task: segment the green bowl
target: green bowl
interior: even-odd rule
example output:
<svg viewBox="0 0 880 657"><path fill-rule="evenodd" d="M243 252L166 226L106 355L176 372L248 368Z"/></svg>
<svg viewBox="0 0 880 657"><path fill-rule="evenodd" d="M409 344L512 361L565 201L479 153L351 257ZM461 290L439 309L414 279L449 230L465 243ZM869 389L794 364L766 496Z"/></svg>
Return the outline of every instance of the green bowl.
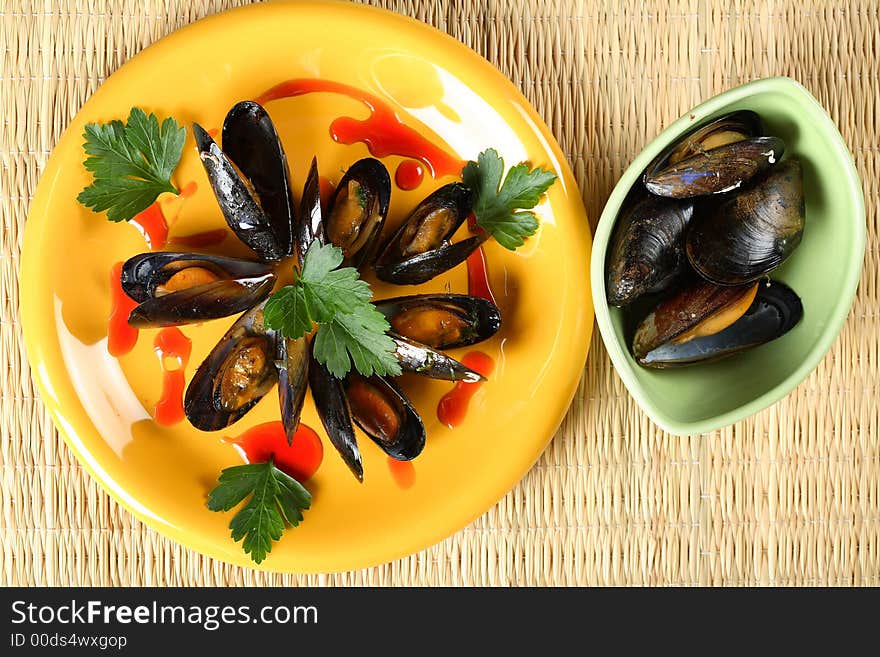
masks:
<svg viewBox="0 0 880 657"><path fill-rule="evenodd" d="M832 345L849 312L862 269L866 239L865 210L861 184L848 149L830 117L804 87L787 77L762 79L722 93L691 110L666 129L639 154L617 183L604 209L595 234L591 262L591 283L598 327L615 369L638 404L663 430L680 435L709 432L741 420L773 404L794 389L813 370ZM806 213L806 226L801 244L788 261L771 275L792 287L803 300L804 317L794 329L777 340L718 362L664 370L651 370L640 367L631 355L622 311L607 304L605 285L606 254L615 221L625 197L655 155L694 125L741 108L754 110L762 117L766 132L784 139L787 155L798 154L803 166Z"/></svg>

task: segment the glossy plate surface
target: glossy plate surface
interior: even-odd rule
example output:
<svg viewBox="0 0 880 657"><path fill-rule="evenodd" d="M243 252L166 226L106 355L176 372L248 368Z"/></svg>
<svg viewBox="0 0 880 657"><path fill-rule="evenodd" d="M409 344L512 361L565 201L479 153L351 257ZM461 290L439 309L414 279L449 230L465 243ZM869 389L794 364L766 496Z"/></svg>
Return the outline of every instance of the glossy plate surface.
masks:
<svg viewBox="0 0 880 657"><path fill-rule="evenodd" d="M696 107L668 127L638 155L616 185L604 209L596 233L591 265L597 324L616 370L639 405L662 428L676 434L694 434L713 431L760 411L786 395L814 369L831 346L848 315L861 274L865 248L865 210L861 184L850 153L830 117L804 87L789 78L767 78L744 85L717 96ZM628 346L632 336L621 310L607 305L604 273L608 246L616 219L627 192L636 184L647 165L665 148L695 126L733 111L751 109L762 117L765 133L783 138L787 156L798 155L803 167L806 219L802 242L792 256L771 275L792 287L803 300L804 318L794 329L777 340L718 362L668 370L648 370L637 365Z"/></svg>
<svg viewBox="0 0 880 657"><path fill-rule="evenodd" d="M327 442L308 396L302 419L324 438L324 463L307 485L315 497L302 525L287 532L261 567L276 571L317 572L366 567L417 551L460 529L502 497L534 463L560 423L577 386L587 352L592 323L588 265L591 238L580 194L560 149L539 117L509 81L471 50L443 34L407 18L357 5L322 3L270 3L228 12L196 23L151 46L108 79L73 120L51 156L29 212L22 263L22 319L32 371L52 417L79 459L116 499L152 527L179 542L214 557L242 565L254 565L228 534L230 515L207 511L204 500L222 468L243 462L235 448L222 440L279 417L274 390L238 424L218 433L202 433L184 423L160 427L150 417L161 390L161 366L152 346L156 330L143 330L133 351L117 359L107 354L111 266L147 249L135 226L111 223L80 206L74 197L91 180L82 166L82 131L87 122L124 119L132 106L217 129L230 106L291 78L321 78L346 83L375 94L393 106L404 122L466 160L488 147L497 148L509 165L525 160L556 171L560 179L537 210L542 228L525 247L512 254L492 242L486 248L490 278L505 320L500 333L479 347L496 361L495 373L473 398L466 421L453 431L439 423L435 407L452 384L408 377L403 382L428 430L428 447L414 463L414 485L405 489L395 482L384 454L360 433L366 483L359 485ZM321 93L267 103L286 149L295 191L301 189L311 156L317 154L322 174L336 182L347 165L369 154L364 144L344 145L331 140L328 127L336 117L366 118L366 106L341 95ZM162 211L173 217L171 236L225 227L188 132L184 154L174 180L180 188L194 182L197 190L190 198L163 200ZM182 328L193 344L186 380L232 322L232 318ZM467 291L466 268L462 266L417 289L374 284L376 298L423 291ZM427 177L416 191L393 190L389 230L432 189L452 179ZM245 256L249 252L231 237L209 252ZM385 157L391 175L403 157Z"/></svg>

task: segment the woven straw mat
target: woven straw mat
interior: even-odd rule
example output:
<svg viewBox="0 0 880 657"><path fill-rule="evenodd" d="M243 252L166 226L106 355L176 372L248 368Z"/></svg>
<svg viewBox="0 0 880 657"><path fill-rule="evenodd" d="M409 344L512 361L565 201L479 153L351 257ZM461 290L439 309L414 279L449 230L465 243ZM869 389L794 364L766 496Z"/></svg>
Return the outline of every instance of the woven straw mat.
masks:
<svg viewBox="0 0 880 657"><path fill-rule="evenodd" d="M874 2L804 2L799 0L511 1L384 0L375 3L435 25L476 50L513 80L548 123L573 167L593 228L612 186L633 157L667 124L703 99L755 78L784 74L801 81L830 113L851 150L864 184L868 213L868 247L863 275L853 308L838 341L814 373L783 401L750 419L716 433L682 438L666 435L640 411L613 370L596 330L575 402L549 448L520 484L474 524L420 554L371 569L334 575L292 576L266 574L211 560L157 535L118 506L80 467L52 425L31 381L20 329L18 303L20 246L28 205L51 149L72 117L106 77L147 45L189 22L239 3L219 0L0 0L0 102L4 108L0 134L0 466L0 584L25 585L877 585L880 581L880 416L877 409L880 308L878 293L878 138L880 18Z"/></svg>

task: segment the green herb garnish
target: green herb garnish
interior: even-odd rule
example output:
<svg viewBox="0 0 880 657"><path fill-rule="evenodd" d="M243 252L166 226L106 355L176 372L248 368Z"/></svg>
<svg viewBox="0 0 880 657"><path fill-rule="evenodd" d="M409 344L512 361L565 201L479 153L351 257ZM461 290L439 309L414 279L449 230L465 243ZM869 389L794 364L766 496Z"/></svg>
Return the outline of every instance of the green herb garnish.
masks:
<svg viewBox="0 0 880 657"><path fill-rule="evenodd" d="M126 124L118 119L105 124L93 123L85 126L83 149L88 156L84 162L85 167L94 174L94 181L78 195L77 201L97 212L107 211L108 219L115 222L129 220L147 208L162 192L179 193L171 183L170 178L180 159L186 135L185 130L172 118L167 118L160 124L155 114L148 115L140 108L132 108Z"/></svg>
<svg viewBox="0 0 880 657"><path fill-rule="evenodd" d="M372 296L369 284L359 278L358 270L350 267L339 268L343 260L342 250L330 244L322 245L315 240L307 250L301 273L297 276L294 284L283 287L272 295L265 306L264 315L266 325L290 339L301 338L311 331L314 324L318 324L313 346L315 359L325 365L334 376L341 379L351 370L352 364L364 376L375 374L396 376L402 372L394 354L396 343L386 334L390 327L386 319L370 301Z"/></svg>
<svg viewBox="0 0 880 657"><path fill-rule="evenodd" d="M271 461L230 467L222 470L216 487L210 492L207 507L213 511L227 511L238 505L250 494L250 499L234 516L229 524L233 541L243 540L243 550L258 564L263 561L272 548L272 542L280 539L286 524L295 528L303 518L302 512L310 507L311 495L298 481L280 470Z"/></svg>
<svg viewBox="0 0 880 657"><path fill-rule="evenodd" d="M504 161L494 149L488 149L479 154L477 162L469 161L462 171L462 180L475 194L473 210L478 225L492 235L500 245L512 251L523 244L525 239L537 232L538 222L533 212L528 211L538 203L542 194L553 184L557 177L555 173L537 168L530 171L527 164L521 163L511 168L502 182Z"/></svg>

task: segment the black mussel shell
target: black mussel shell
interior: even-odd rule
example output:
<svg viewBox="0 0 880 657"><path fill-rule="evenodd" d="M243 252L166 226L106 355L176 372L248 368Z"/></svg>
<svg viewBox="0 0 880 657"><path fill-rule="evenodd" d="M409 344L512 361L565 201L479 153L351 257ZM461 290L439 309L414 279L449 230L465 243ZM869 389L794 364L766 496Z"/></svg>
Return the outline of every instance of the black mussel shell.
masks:
<svg viewBox="0 0 880 657"><path fill-rule="evenodd" d="M687 270L687 258L685 252L685 233L693 215L694 207L692 201L679 201L662 198L637 190L627 201L616 222L606 265L606 291L609 304L623 306L646 294L662 291Z"/></svg>
<svg viewBox="0 0 880 657"><path fill-rule="evenodd" d="M463 183L451 183L438 189L421 202L382 248L374 266L377 276L383 281L404 285L421 284L461 263L489 237L485 233L451 244L450 240L470 213L473 205L473 192Z"/></svg>
<svg viewBox="0 0 880 657"><path fill-rule="evenodd" d="M391 182L387 169L378 159L366 158L354 163L346 172L335 189L328 204L328 209L323 219L323 238L343 250L346 265L358 267L365 262L370 262L375 254L390 204Z"/></svg>
<svg viewBox="0 0 880 657"><path fill-rule="evenodd" d="M353 427L347 399L342 381L331 374L327 368L316 360L312 353L308 370L309 386L316 409L329 438L344 462L359 481L363 482L363 466Z"/></svg>
<svg viewBox="0 0 880 657"><path fill-rule="evenodd" d="M277 381L275 334L263 325L263 303L243 315L231 327L198 368L187 389L184 402L185 415L193 426L203 431L214 431L222 429L236 422L255 406Z"/></svg>
<svg viewBox="0 0 880 657"><path fill-rule="evenodd" d="M788 158L740 193L723 199L709 211L693 219L686 241L686 252L691 265L703 278L723 285L736 285L755 280L768 274L788 258L800 243L805 225L805 209L800 162L795 158Z"/></svg>
<svg viewBox="0 0 880 657"><path fill-rule="evenodd" d="M287 160L280 139L268 114L262 106L252 101L238 102L226 115L222 130L223 151L250 183L269 222L269 227L278 245L282 248L284 255L292 254L292 228L294 221L294 205Z"/></svg>
<svg viewBox="0 0 880 657"><path fill-rule="evenodd" d="M449 349L471 345L488 339L498 331L501 325L501 313L495 304L483 298L459 294L423 294L386 299L375 302L375 307L388 319L392 331L406 338L435 349Z"/></svg>
<svg viewBox="0 0 880 657"><path fill-rule="evenodd" d="M737 189L753 177L778 162L784 153L785 143L779 138L761 135L760 119L753 111L743 111L722 117L689 133L682 139L666 148L647 168L644 175L644 184L651 193L664 197L683 198L723 193Z"/></svg>
<svg viewBox="0 0 880 657"><path fill-rule="evenodd" d="M294 240L299 262L301 266L308 248L315 239L324 242L321 199L320 194L320 181L316 158L313 158L307 177L301 199L300 210L294 225Z"/></svg>
<svg viewBox="0 0 880 657"><path fill-rule="evenodd" d="M250 183L244 180L231 161L202 127L195 123L192 127L200 158L216 198L227 223L234 233L264 261L278 261L289 252L289 245L280 243L272 226L272 221L261 206Z"/></svg>
<svg viewBox="0 0 880 657"><path fill-rule="evenodd" d="M264 300L272 291L275 281L275 275L271 268L261 263L224 257L175 252L153 252L134 256L123 264L121 276L122 287L125 293L140 304L131 311L128 321L133 327L142 328L181 325L234 315L245 311Z"/></svg>
<svg viewBox="0 0 880 657"><path fill-rule="evenodd" d="M401 390L389 380L378 376L366 378L353 372L346 377L344 385L353 420L385 453L397 460L410 460L419 455L425 446L426 434L422 421L409 400Z"/></svg>
<svg viewBox="0 0 880 657"><path fill-rule="evenodd" d="M431 378L453 381L476 382L486 380L483 376L456 360L441 352L419 343L389 332L396 345L395 355L403 370Z"/></svg>
<svg viewBox="0 0 880 657"><path fill-rule="evenodd" d="M802 301L788 286L776 281L767 284L761 283L754 300L748 310L735 322L720 332L679 343L665 342L638 359L641 365L652 368L667 368L714 361L771 341L785 334L799 322L803 315Z"/></svg>
<svg viewBox="0 0 880 657"><path fill-rule="evenodd" d="M740 314L745 311L741 304L748 301L754 293L754 285L735 286L718 286L701 279L695 279L673 295L660 302L653 311L644 318L637 328L633 341L633 353L639 359L659 346L669 342L690 331L710 318L717 318L719 314L738 307Z"/></svg>
<svg viewBox="0 0 880 657"><path fill-rule="evenodd" d="M296 340L287 339L277 332L276 337L276 364L278 368L278 384L279 400L282 422L288 444L291 444L300 422L300 416L308 384L309 351L307 342L304 337Z"/></svg>

